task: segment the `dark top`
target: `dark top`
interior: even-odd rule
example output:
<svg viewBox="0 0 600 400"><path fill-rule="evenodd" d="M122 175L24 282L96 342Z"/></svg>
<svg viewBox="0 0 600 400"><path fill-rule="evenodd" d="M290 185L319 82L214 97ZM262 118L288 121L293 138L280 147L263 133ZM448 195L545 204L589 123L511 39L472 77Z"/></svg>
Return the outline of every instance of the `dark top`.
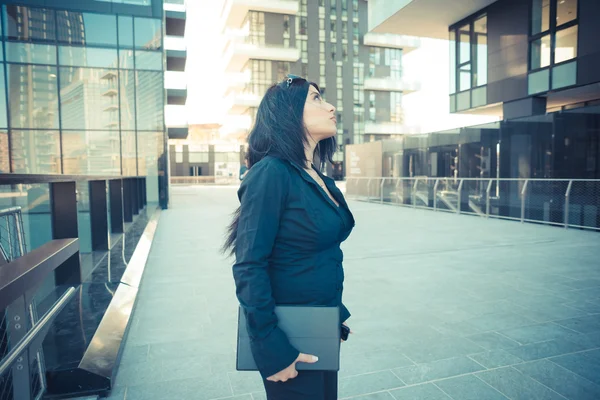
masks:
<svg viewBox="0 0 600 400"><path fill-rule="evenodd" d="M233 268L237 296L245 312L253 356L261 375L266 378L286 368L294 362L299 353L289 342L285 333L278 328L274 309L275 305L306 305L339 306L342 323L351 315L342 303L344 274L342 265L343 255L340 245L349 235L354 225L354 219L342 194L332 179L320 174L328 189L340 206L336 206L323 189L297 164L268 156L250 168L237 193L241 203L241 211L238 225L236 251L236 263Z"/></svg>

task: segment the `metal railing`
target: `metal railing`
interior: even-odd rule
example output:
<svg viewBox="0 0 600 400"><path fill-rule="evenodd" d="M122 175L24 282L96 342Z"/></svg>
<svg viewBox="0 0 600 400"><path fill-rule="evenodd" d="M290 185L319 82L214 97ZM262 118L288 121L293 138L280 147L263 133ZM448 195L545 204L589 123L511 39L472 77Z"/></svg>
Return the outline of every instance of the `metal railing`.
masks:
<svg viewBox="0 0 600 400"><path fill-rule="evenodd" d="M170 183L173 185L209 185L213 184L220 185L236 185L240 183L239 177L235 176L229 177L231 176L170 176Z"/></svg>
<svg viewBox="0 0 600 400"><path fill-rule="evenodd" d="M600 230L600 180L564 179L493 179L471 178L436 178L426 177L404 178L388 178L382 177L360 178L346 178L346 196L351 199L455 213L476 215L487 218L498 218L560 226L585 229Z"/></svg>

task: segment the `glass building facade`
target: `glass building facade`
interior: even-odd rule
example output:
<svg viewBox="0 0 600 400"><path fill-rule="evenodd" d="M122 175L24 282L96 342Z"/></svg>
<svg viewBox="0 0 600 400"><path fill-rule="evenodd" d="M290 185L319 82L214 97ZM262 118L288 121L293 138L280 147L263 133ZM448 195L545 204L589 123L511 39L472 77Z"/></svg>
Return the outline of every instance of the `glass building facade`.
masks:
<svg viewBox="0 0 600 400"><path fill-rule="evenodd" d="M68 175L146 177L147 202L166 206L166 181L158 178L166 175L166 142L164 120L164 80L162 0L139 0L119 1L118 5L108 1L85 0L80 2L57 1L56 6L63 5L63 9L12 4L3 4L1 21L0 84L5 96L0 96L0 174L63 174Z"/></svg>

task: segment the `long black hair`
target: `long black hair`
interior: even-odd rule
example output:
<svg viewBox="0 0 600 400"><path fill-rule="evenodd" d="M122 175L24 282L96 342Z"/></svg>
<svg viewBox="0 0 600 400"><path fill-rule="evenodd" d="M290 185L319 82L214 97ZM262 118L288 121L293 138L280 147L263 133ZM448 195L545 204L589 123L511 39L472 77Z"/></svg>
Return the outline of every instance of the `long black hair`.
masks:
<svg viewBox="0 0 600 400"><path fill-rule="evenodd" d="M320 93L319 85L301 78L294 78L271 86L266 92L258 108L255 123L248 137L248 150L247 154L248 166L250 168L268 155L292 162L302 166L308 165L305 149L309 142L309 136L303 120L304 107L310 86L312 86ZM332 157L336 150L336 141L335 136L320 141L315 150L315 156L318 160L318 168L323 169L327 162L332 162ZM231 255L235 254L238 223L241 209L239 208L233 213L233 220L228 228L224 245L222 251Z"/></svg>

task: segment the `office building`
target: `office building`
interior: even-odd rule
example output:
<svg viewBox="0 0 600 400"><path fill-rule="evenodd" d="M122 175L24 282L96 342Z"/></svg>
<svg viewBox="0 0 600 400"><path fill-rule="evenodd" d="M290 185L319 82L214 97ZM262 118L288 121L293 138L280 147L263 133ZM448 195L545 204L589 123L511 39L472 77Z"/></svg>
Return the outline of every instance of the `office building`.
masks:
<svg viewBox="0 0 600 400"><path fill-rule="evenodd" d="M471 2L371 0L369 4L369 28L372 32L420 36L449 40L450 64L441 67L440 72L450 75L449 110L457 114L495 114L501 121L481 126L471 126L444 132L434 132L417 140L405 139L403 151L398 152L401 165L411 165L412 170L404 169L399 176L444 176L508 178L600 178L600 51L597 22L600 17L600 3L596 0L480 0Z"/></svg>

